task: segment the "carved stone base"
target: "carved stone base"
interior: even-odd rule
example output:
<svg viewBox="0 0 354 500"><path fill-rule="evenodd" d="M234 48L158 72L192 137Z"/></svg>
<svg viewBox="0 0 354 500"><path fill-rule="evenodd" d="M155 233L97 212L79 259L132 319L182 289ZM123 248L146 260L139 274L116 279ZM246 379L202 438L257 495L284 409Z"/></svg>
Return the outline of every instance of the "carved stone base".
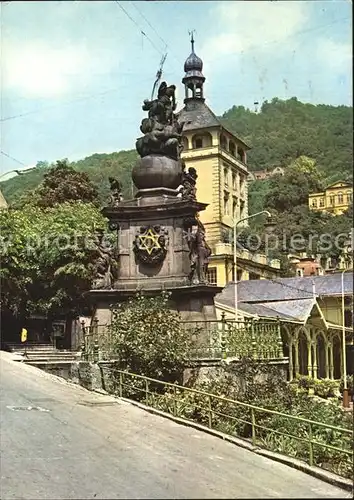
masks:
<svg viewBox="0 0 354 500"><path fill-rule="evenodd" d="M180 313L182 321L211 321L216 320L216 315L214 303L214 299L215 295L221 292L222 288L212 285L203 285L183 286L172 288L156 288L139 288L138 283L136 289L104 290L91 290L89 293L90 300L94 307L95 312L93 316L97 318L100 325L106 324L110 324L112 319L111 310L111 306L120 303L124 302L135 296L139 289L144 292L147 296L153 296L159 294L164 290L171 292L171 309Z"/></svg>
<svg viewBox="0 0 354 500"><path fill-rule="evenodd" d="M121 202L118 207L105 207L102 212L109 220L110 226L117 231L118 252L119 260L117 275L111 290L90 290L89 296L94 307L99 324L109 324L111 320L110 305L125 301L134 296L140 291L150 295L160 294L163 290L171 292L171 309L179 312L183 321L208 321L216 319L214 296L222 291L220 287L207 284L190 284L191 260L188 234L192 227L198 223L196 214L206 208L206 204L191 200L184 200L177 197L157 195L162 189L170 193L174 188L166 182L164 187L139 185L139 189L154 195ZM161 255L161 259L154 259L154 255Z"/></svg>

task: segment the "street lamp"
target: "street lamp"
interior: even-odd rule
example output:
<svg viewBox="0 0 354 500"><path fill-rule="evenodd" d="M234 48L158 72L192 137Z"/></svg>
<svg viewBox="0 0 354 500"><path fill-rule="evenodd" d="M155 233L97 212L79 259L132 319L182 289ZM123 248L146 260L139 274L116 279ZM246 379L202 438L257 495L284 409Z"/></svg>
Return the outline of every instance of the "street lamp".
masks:
<svg viewBox="0 0 354 500"><path fill-rule="evenodd" d="M238 304L237 281L237 226L242 222L263 214L266 214L268 218L265 226L269 232L273 230L275 226L272 220L270 212L264 210L251 215L247 217L241 219L234 223L234 233L233 237L234 241L234 260L233 264L234 270L234 297L235 315L234 317L236 322L238 319Z"/></svg>
<svg viewBox="0 0 354 500"><path fill-rule="evenodd" d="M346 269L341 272L341 297L342 319L342 354L343 376L343 407L348 408L349 406L349 398L347 380L346 354L346 342L345 311L345 307L344 284L344 276L345 272L353 271L353 268L349 269Z"/></svg>

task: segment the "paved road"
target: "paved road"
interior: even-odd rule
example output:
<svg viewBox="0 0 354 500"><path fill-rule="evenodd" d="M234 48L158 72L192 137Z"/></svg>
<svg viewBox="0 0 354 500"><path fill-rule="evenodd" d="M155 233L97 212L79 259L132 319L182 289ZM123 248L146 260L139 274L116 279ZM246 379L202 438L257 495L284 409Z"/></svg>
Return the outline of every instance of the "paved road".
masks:
<svg viewBox="0 0 354 500"><path fill-rule="evenodd" d="M0 352L1 397L1 472L0 499L109 499L132 498L146 499L271 498L349 498L350 494L302 473L209 435L148 413L129 404L89 392L81 388L61 381L30 366L12 361L11 354ZM40 407L36 411L27 407Z"/></svg>

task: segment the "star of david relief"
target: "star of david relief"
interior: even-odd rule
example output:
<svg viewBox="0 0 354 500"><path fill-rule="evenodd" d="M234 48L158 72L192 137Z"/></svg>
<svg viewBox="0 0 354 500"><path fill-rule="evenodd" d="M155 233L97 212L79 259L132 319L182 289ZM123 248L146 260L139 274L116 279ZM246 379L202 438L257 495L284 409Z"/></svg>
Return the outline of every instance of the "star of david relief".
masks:
<svg viewBox="0 0 354 500"><path fill-rule="evenodd" d="M150 226L146 227L141 227L135 238L134 245L134 250L137 260L142 263L153 265L161 263L164 259L167 253L167 239L168 231L160 226Z"/></svg>

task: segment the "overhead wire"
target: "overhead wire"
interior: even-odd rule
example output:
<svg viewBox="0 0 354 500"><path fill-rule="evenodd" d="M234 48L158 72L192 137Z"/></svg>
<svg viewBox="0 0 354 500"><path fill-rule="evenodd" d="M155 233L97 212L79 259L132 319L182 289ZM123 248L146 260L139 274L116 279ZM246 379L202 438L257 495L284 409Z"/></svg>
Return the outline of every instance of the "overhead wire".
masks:
<svg viewBox="0 0 354 500"><path fill-rule="evenodd" d="M50 106L46 106L39 109L18 114L0 119L0 122L3 122L29 115L34 114L46 109L50 109L89 99L104 95L118 90L120 89L111 89L106 91L83 97L70 100L66 102ZM162 52L140 26L136 20L131 16L118 0L114 1L139 30L140 33L149 41L152 46L159 54L163 55ZM168 44L161 36L143 13L137 7L134 2L131 2L134 7L145 21L158 37L165 47L165 48L169 48ZM298 31L292 36L297 36L306 33L321 29L339 22L350 19L347 17L335 20L330 23L312 28ZM26 166L24 163L1 151L3 155L22 165ZM280 40L275 40L264 43L267 44L278 43ZM260 46L252 45L246 50L251 50ZM171 52L175 59L178 60L176 56Z"/></svg>
<svg viewBox="0 0 354 500"><path fill-rule="evenodd" d="M343 21L349 20L352 18L346 17L344 18L340 18L330 22L330 23L323 24L315 27L297 31L291 35L291 38L297 36L315 31L317 31L321 29ZM265 45L270 45L276 43L284 42L284 40L282 39L274 39L276 40L265 41L261 44L263 45L256 44L248 46L246 50L247 52L262 47ZM243 40L247 41L247 37ZM241 51L242 55L244 51Z"/></svg>
<svg viewBox="0 0 354 500"><path fill-rule="evenodd" d="M153 47L159 54L163 55L162 51L159 49L157 47L148 35L144 32L140 26L135 20L125 9L118 0L115 0L115 2L121 9L126 15L134 24L139 30L142 35L148 40Z"/></svg>
<svg viewBox="0 0 354 500"><path fill-rule="evenodd" d="M134 7L139 13L150 27L161 41L164 45L165 49L169 46L168 45L166 41L162 38L154 27L146 17L140 10L133 1L131 3Z"/></svg>
<svg viewBox="0 0 354 500"><path fill-rule="evenodd" d="M2 150L1 149L0 154L1 154L10 159L23 166L29 166L19 160L13 157L7 153Z"/></svg>
<svg viewBox="0 0 354 500"><path fill-rule="evenodd" d="M164 45L164 50L169 49L170 54L171 53L178 63L179 65L180 63L180 62L178 58L176 56L171 50L168 44L161 36L154 27L151 23L138 7L136 5L134 2L131 2L132 4L149 26L154 32L160 40Z"/></svg>
<svg viewBox="0 0 354 500"><path fill-rule="evenodd" d="M49 109L51 109L71 104L75 102L85 101L86 100L106 95L107 94L120 91L123 87L116 87L116 88L92 94L88 96L85 96L72 99L65 102L42 107L38 109L21 113L19 114L6 117L0 119L0 122L5 122L14 119L33 114Z"/></svg>
<svg viewBox="0 0 354 500"><path fill-rule="evenodd" d="M14 115L3 118L0 119L1 122L9 121L10 120L32 114L34 114L43 110L50 109L70 104L74 102L82 101L107 94L111 92L114 92L120 90L118 89L111 89L106 91L83 97L70 100L63 103L52 105L42 107L39 109L26 112L18 114L19 115Z"/></svg>

